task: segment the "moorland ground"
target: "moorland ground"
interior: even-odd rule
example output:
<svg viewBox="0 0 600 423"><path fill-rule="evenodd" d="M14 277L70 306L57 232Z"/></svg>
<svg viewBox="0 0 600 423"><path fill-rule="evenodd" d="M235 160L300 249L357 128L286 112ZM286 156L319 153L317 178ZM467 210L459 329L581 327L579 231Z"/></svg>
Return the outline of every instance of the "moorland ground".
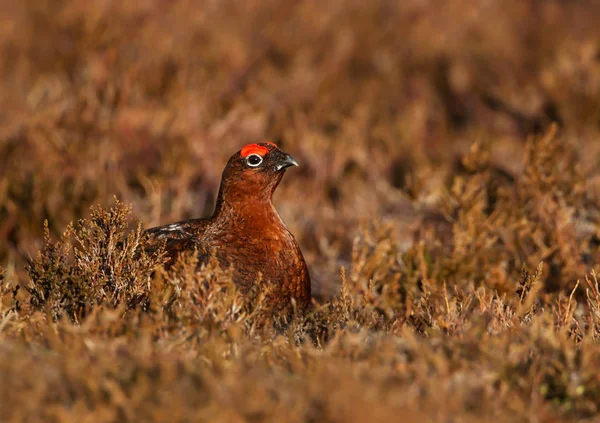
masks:
<svg viewBox="0 0 600 423"><path fill-rule="evenodd" d="M0 2L0 421L274 421L278 422L365 421L595 421L600 405L600 293L596 275L600 244L600 3L593 1L373 1L173 1L123 2L57 0ZM258 292L240 296L225 270L212 263L196 274L194 257L185 257L172 271L160 270L161 256L140 253L140 226L147 227L211 213L224 162L243 145L269 138L294 155L302 167L288 171L274 199L279 212L300 243L312 275L315 304L310 313L267 318Z"/></svg>

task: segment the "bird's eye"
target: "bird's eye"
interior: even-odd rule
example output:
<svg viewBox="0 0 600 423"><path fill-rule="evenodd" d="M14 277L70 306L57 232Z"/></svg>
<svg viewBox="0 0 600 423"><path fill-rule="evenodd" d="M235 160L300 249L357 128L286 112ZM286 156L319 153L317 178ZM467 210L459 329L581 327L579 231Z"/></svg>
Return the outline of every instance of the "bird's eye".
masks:
<svg viewBox="0 0 600 423"><path fill-rule="evenodd" d="M256 154L251 154L246 158L246 162L249 166L253 167L257 167L263 162L263 158L260 155Z"/></svg>

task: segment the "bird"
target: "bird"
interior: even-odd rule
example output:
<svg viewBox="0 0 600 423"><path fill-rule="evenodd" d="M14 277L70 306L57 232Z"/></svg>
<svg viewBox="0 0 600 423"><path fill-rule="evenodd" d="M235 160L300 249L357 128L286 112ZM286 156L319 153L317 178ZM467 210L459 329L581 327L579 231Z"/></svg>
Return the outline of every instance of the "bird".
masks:
<svg viewBox="0 0 600 423"><path fill-rule="evenodd" d="M149 245L163 244L167 255L166 268L172 266L180 254L195 251L198 255L200 264L208 262L214 254L222 268L232 267L232 279L241 292L246 292L256 283L262 284L259 288L271 283L271 289L265 300L266 305L274 311L289 309L294 299L297 309L303 310L309 306L311 299L311 282L308 268L296 239L284 223L274 206L272 197L288 168L298 166L298 162L289 154L282 151L272 142L248 144L231 156L223 171L214 211L211 217L186 220L144 230Z"/></svg>

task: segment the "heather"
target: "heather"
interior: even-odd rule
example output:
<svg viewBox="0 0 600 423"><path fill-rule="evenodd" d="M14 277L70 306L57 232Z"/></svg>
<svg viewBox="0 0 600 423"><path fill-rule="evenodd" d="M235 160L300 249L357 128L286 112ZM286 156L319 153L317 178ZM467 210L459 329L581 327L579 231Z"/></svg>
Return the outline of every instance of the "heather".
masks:
<svg viewBox="0 0 600 423"><path fill-rule="evenodd" d="M598 272L600 204L600 7L596 2L530 1L370 2L184 1L142 3L62 0L3 2L0 8L0 407L1 421L273 421L277 422L366 421L518 422L595 421L600 409L600 284ZM271 316L264 307L265 291L240 295L226 270L213 261L196 272L197 258L191 253L165 271L163 252L145 253L143 228L211 213L226 158L245 144L267 139L276 142L302 165L288 172L274 197L277 208L303 250L313 281L314 304L309 312Z"/></svg>

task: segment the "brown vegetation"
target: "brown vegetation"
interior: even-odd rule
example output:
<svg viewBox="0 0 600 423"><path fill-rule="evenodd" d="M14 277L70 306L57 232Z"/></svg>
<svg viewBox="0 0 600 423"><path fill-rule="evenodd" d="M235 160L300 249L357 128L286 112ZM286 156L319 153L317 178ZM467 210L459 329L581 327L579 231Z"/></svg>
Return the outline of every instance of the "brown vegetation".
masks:
<svg viewBox="0 0 600 423"><path fill-rule="evenodd" d="M119 2L55 0L3 2L0 12L0 405L1 421L420 421L594 421L600 410L600 283L595 272L600 252L600 6L596 1L351 1L225 1ZM315 302L309 313L270 318L263 307L267 292L256 289L242 296L232 282L231 272L212 261L196 274L197 256L184 256L173 268L162 270L163 252L143 253L143 228L211 213L226 157L246 143L274 139L302 165L279 186L274 203L299 242L311 272Z"/></svg>

